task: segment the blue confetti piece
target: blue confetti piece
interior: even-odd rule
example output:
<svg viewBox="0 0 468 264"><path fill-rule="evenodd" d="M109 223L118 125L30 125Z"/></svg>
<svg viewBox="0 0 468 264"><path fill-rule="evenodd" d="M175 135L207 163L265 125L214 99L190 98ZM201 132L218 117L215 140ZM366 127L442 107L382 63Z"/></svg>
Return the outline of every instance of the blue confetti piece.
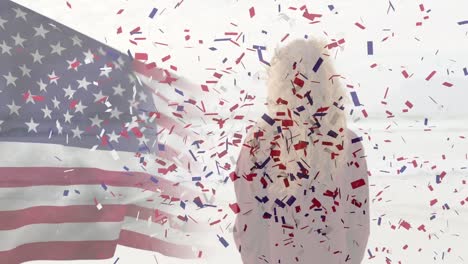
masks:
<svg viewBox="0 0 468 264"><path fill-rule="evenodd" d="M260 203L263 203L262 199L260 197L256 196L255 195L255 199Z"/></svg>
<svg viewBox="0 0 468 264"><path fill-rule="evenodd" d="M126 166L122 167L127 171L129 171L129 168Z"/></svg>
<svg viewBox="0 0 468 264"><path fill-rule="evenodd" d="M382 218L380 216L378 219L378 224L380 227L381 223Z"/></svg>
<svg viewBox="0 0 468 264"><path fill-rule="evenodd" d="M151 181L152 181L157 184L159 182L157 178L153 176L150 177Z"/></svg>
<svg viewBox="0 0 468 264"><path fill-rule="evenodd" d="M68 190L64 190L63 195L64 196L68 196L69 192Z"/></svg>
<svg viewBox="0 0 468 264"><path fill-rule="evenodd" d="M158 150L161 151L165 151L165 145L163 144L158 144Z"/></svg>
<svg viewBox="0 0 468 264"><path fill-rule="evenodd" d="M144 157L140 157L140 164L143 163L144 163Z"/></svg>
<svg viewBox="0 0 468 264"><path fill-rule="evenodd" d="M257 165L259 164L255 162L255 163L257 167L257 168L262 169L266 166L271 159L271 157L268 157L261 165Z"/></svg>
<svg viewBox="0 0 468 264"><path fill-rule="evenodd" d="M270 63L264 60L262 52L262 50L266 50L266 47L265 46L253 45L253 48L257 50L258 58L259 56L259 61L269 66L270 66Z"/></svg>
<svg viewBox="0 0 468 264"><path fill-rule="evenodd" d="M232 39L230 38L219 38L221 39L216 39L214 40L215 42L220 41L229 41Z"/></svg>
<svg viewBox="0 0 468 264"><path fill-rule="evenodd" d="M361 105L357 96L357 93L355 91L351 91L353 92L350 92L353 102L355 106L361 106Z"/></svg>
<svg viewBox="0 0 468 264"><path fill-rule="evenodd" d="M268 116L265 112L262 117L263 120L271 126L275 123L275 119L274 121L270 116Z"/></svg>
<svg viewBox="0 0 468 264"><path fill-rule="evenodd" d="M374 257L373 256L371 252L370 249L368 249L368 253L370 257Z"/></svg>
<svg viewBox="0 0 468 264"><path fill-rule="evenodd" d="M327 135L331 137L336 138L338 135L335 131L331 130L330 130Z"/></svg>
<svg viewBox="0 0 468 264"><path fill-rule="evenodd" d="M317 61L313 68L313 71L316 72L317 72L321 65L323 61L324 60L320 57Z"/></svg>
<svg viewBox="0 0 468 264"><path fill-rule="evenodd" d="M373 43L372 41L368 41L367 43L367 47L368 55L373 55Z"/></svg>
<svg viewBox="0 0 468 264"><path fill-rule="evenodd" d="M223 63L224 63L229 59L225 58L224 58L222 62Z"/></svg>
<svg viewBox="0 0 468 264"><path fill-rule="evenodd" d="M282 130L280 126L277 126L277 131L278 133L282 133Z"/></svg>
<svg viewBox="0 0 468 264"><path fill-rule="evenodd" d="M194 176L196 177L192 177L192 181L201 181L201 177L199 176Z"/></svg>
<svg viewBox="0 0 468 264"><path fill-rule="evenodd" d="M426 118L425 117L424 124L425 125L427 126L428 122L428 119Z"/></svg>
<svg viewBox="0 0 468 264"><path fill-rule="evenodd" d="M224 238L219 236L218 234L217 236L220 242L225 248L229 246L229 244Z"/></svg>
<svg viewBox="0 0 468 264"><path fill-rule="evenodd" d="M441 183L440 176L441 175L436 175L436 183L439 184Z"/></svg>
<svg viewBox="0 0 468 264"><path fill-rule="evenodd" d="M197 161L197 160L192 151L192 150L189 149L189 152L195 161Z"/></svg>
<svg viewBox="0 0 468 264"><path fill-rule="evenodd" d="M212 51L216 51L217 49L214 47L213 47L208 48Z"/></svg>
<svg viewBox="0 0 468 264"><path fill-rule="evenodd" d="M286 207L285 206L285 205L281 200L277 199L276 198L275 203L282 208Z"/></svg>
<svg viewBox="0 0 468 264"><path fill-rule="evenodd" d="M450 210L450 208L446 202L444 205L447 209L448 210Z"/></svg>
<svg viewBox="0 0 468 264"><path fill-rule="evenodd" d="M305 110L305 107L301 105L302 106L297 107L296 110L297 112L301 112Z"/></svg>
<svg viewBox="0 0 468 264"><path fill-rule="evenodd" d="M465 68L463 68L464 74L464 76L468 76L468 70L465 66Z"/></svg>
<svg viewBox="0 0 468 264"><path fill-rule="evenodd" d="M305 96L308 100L309 103L312 107L313 103L313 100L310 94L310 91L306 92Z"/></svg>
<svg viewBox="0 0 468 264"><path fill-rule="evenodd" d="M73 191L77 194L81 194L79 190L75 190Z"/></svg>
<svg viewBox="0 0 468 264"><path fill-rule="evenodd" d="M292 206L292 205L296 200L297 199L293 196L291 196L286 203L289 205L287 206Z"/></svg>
<svg viewBox="0 0 468 264"><path fill-rule="evenodd" d="M179 90L180 89L175 88L175 92L181 95L181 96L185 96L184 95L183 91Z"/></svg>
<svg viewBox="0 0 468 264"><path fill-rule="evenodd" d="M436 218L436 215L432 215L430 218L430 220L432 220Z"/></svg>
<svg viewBox="0 0 468 264"><path fill-rule="evenodd" d="M406 169L407 167L405 165L401 167L400 172L401 173L403 173Z"/></svg>
<svg viewBox="0 0 468 264"><path fill-rule="evenodd" d="M468 24L468 20L465 20L463 21L456 22L459 24L457 25L463 25Z"/></svg>
<svg viewBox="0 0 468 264"><path fill-rule="evenodd" d="M206 178L210 177L213 173L213 171L210 171L206 176L205 174L205 178Z"/></svg>
<svg viewBox="0 0 468 264"><path fill-rule="evenodd" d="M186 205L183 201L180 201L180 207L184 209L185 209Z"/></svg>
<svg viewBox="0 0 468 264"><path fill-rule="evenodd" d="M281 11L281 6L282 5L278 4L278 13L282 12Z"/></svg>
<svg viewBox="0 0 468 264"><path fill-rule="evenodd" d="M153 8L153 9L149 15L149 18L153 19L156 14L158 10L157 8Z"/></svg>
<svg viewBox="0 0 468 264"><path fill-rule="evenodd" d="M119 261L119 257L117 257L117 258L114 262L113 264L115 264Z"/></svg>
<svg viewBox="0 0 468 264"><path fill-rule="evenodd" d="M334 10L334 6L332 5L328 5L329 10L332 11Z"/></svg>
<svg viewBox="0 0 468 264"><path fill-rule="evenodd" d="M267 34L267 31L263 30L262 31L263 34Z"/></svg>
<svg viewBox="0 0 468 264"><path fill-rule="evenodd" d="M266 196L264 196L261 201L263 203L267 203L269 200L270 199Z"/></svg>
<svg viewBox="0 0 468 264"><path fill-rule="evenodd" d="M204 208L204 205L199 197L197 197L192 201L200 208Z"/></svg>
<svg viewBox="0 0 468 264"><path fill-rule="evenodd" d="M184 111L184 106L183 105L179 105L178 107L177 105L176 111Z"/></svg>
<svg viewBox="0 0 468 264"><path fill-rule="evenodd" d="M107 191L107 187L103 182L101 185L103 189Z"/></svg>
<svg viewBox="0 0 468 264"><path fill-rule="evenodd" d="M351 141L353 144L359 142L363 140L362 135L361 137L353 138Z"/></svg>

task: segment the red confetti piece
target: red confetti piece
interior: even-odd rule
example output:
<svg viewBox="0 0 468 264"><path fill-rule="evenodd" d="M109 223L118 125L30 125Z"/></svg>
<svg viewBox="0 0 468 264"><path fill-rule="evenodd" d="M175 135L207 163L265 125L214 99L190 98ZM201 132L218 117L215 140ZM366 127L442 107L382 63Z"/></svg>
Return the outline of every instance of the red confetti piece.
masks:
<svg viewBox="0 0 468 264"><path fill-rule="evenodd" d="M117 12L118 16L119 14L123 14L121 13L125 10L123 9L121 9Z"/></svg>
<svg viewBox="0 0 468 264"><path fill-rule="evenodd" d="M255 11L254 7L251 7L249 10L250 17L251 19L254 15L255 17Z"/></svg>
<svg viewBox="0 0 468 264"><path fill-rule="evenodd" d="M444 82L443 85L447 87L452 87L453 85L453 84L448 82Z"/></svg>
<svg viewBox="0 0 468 264"><path fill-rule="evenodd" d="M407 222L403 220L401 224L399 225L401 226L407 230L409 230L411 227L410 223Z"/></svg>
<svg viewBox="0 0 468 264"><path fill-rule="evenodd" d="M409 76L409 74L405 71L407 70L403 70L402 73L405 78L408 78Z"/></svg>
<svg viewBox="0 0 468 264"><path fill-rule="evenodd" d="M295 84L302 88L304 84L304 81L296 77L294 81L294 85Z"/></svg>
<svg viewBox="0 0 468 264"><path fill-rule="evenodd" d="M356 22L355 25L363 30L365 29L365 26L364 26L358 22Z"/></svg>
<svg viewBox="0 0 468 264"><path fill-rule="evenodd" d="M411 102L407 101L406 101L405 105L409 107L410 109L414 106L413 105Z"/></svg>
<svg viewBox="0 0 468 264"><path fill-rule="evenodd" d="M436 74L436 71L432 71L426 78L425 80L428 81Z"/></svg>
<svg viewBox="0 0 468 264"><path fill-rule="evenodd" d="M135 59L137 60L141 60L145 61L148 60L148 56L147 53L135 53Z"/></svg>
<svg viewBox="0 0 468 264"><path fill-rule="evenodd" d="M162 62L164 62L170 59L171 57L172 56L169 55L165 56L163 59L162 57Z"/></svg>
<svg viewBox="0 0 468 264"><path fill-rule="evenodd" d="M360 180L353 181L351 184L352 188L354 189L364 186L366 184L364 179L358 179Z"/></svg>
<svg viewBox="0 0 468 264"><path fill-rule="evenodd" d="M240 212L241 211L239 205L236 203L232 204L229 204L229 206L234 213L236 214Z"/></svg>
<svg viewBox="0 0 468 264"><path fill-rule="evenodd" d="M208 86L205 85L201 85L202 91L206 92L210 91L208 89Z"/></svg>
<svg viewBox="0 0 468 264"><path fill-rule="evenodd" d="M316 14L310 13L309 14L307 10L304 10L303 17L304 17L312 21L314 21L315 18L319 18L323 15L319 14Z"/></svg>
<svg viewBox="0 0 468 264"><path fill-rule="evenodd" d="M365 118L369 117L368 116L368 115L365 109L362 109L362 112Z"/></svg>
<svg viewBox="0 0 468 264"><path fill-rule="evenodd" d="M67 6L71 9L72 7L70 3L68 2L66 2Z"/></svg>

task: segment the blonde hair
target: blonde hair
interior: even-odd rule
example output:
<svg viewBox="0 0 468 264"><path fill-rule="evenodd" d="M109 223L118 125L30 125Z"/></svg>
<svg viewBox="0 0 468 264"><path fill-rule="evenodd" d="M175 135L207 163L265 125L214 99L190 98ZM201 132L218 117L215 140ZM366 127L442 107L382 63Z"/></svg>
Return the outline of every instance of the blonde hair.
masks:
<svg viewBox="0 0 468 264"><path fill-rule="evenodd" d="M309 178L297 182L311 184L317 181L328 185L332 182L336 169L343 165L345 156L342 150L345 142L349 142L346 138L347 123L344 105L350 102L346 92L340 81L340 76L336 75L331 59L326 53L326 43L322 40L311 39L307 40L297 39L281 48L277 48L267 71L267 102L268 116L277 121L271 126L261 120L259 128L264 130L266 142L259 144L259 150L270 156L271 150L280 150L280 155L275 157L276 163L282 163L285 167L279 175L274 176L272 185L278 190L284 190L283 180L274 178L290 176L296 177L305 168L308 172ZM303 148L295 150L294 144L308 144ZM281 133L277 130L281 125Z"/></svg>

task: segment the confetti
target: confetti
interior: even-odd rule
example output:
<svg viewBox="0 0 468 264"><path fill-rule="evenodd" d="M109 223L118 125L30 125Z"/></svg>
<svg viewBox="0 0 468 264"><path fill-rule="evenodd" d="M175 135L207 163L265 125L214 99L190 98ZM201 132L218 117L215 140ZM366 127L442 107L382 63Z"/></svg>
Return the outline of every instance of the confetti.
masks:
<svg viewBox="0 0 468 264"><path fill-rule="evenodd" d="M351 182L351 185L353 189L356 189L365 185L366 184L364 179L361 179Z"/></svg>
<svg viewBox="0 0 468 264"><path fill-rule="evenodd" d="M323 61L322 57L321 59L320 57L315 64L312 70L315 72L317 72L321 65Z"/></svg>
<svg viewBox="0 0 468 264"><path fill-rule="evenodd" d="M365 29L365 26L364 26L358 22L356 22L355 25L363 30Z"/></svg>
<svg viewBox="0 0 468 264"><path fill-rule="evenodd" d="M249 10L250 17L251 19L254 15L255 17L255 11L254 7L251 7Z"/></svg>
<svg viewBox="0 0 468 264"><path fill-rule="evenodd" d="M373 55L373 43L372 41L368 41L367 43L367 47L368 55Z"/></svg>
<svg viewBox="0 0 468 264"><path fill-rule="evenodd" d="M225 247L225 248L229 246L229 243L222 237L218 235L217 236L218 238L220 243Z"/></svg>
<svg viewBox="0 0 468 264"><path fill-rule="evenodd" d="M357 96L357 93L355 91L351 91L353 92L350 92L353 102L355 106L361 106L361 102L360 104L359 100Z"/></svg>
<svg viewBox="0 0 468 264"><path fill-rule="evenodd" d="M263 113L262 119L271 126L276 122L269 116L265 113L264 115Z"/></svg>
<svg viewBox="0 0 468 264"><path fill-rule="evenodd" d="M149 13L149 18L153 19L156 14L158 10L157 8L153 8L150 14Z"/></svg>
<svg viewBox="0 0 468 264"><path fill-rule="evenodd" d="M453 85L453 84L448 82L444 82L443 85L447 87L452 87Z"/></svg>
<svg viewBox="0 0 468 264"><path fill-rule="evenodd" d="M436 74L436 71L432 71L426 78L425 80L428 81Z"/></svg>

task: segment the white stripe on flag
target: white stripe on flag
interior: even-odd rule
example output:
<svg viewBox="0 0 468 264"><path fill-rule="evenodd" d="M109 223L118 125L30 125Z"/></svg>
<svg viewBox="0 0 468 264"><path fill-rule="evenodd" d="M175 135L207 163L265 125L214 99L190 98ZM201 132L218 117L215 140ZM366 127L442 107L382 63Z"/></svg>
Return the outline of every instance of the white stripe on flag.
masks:
<svg viewBox="0 0 468 264"><path fill-rule="evenodd" d="M148 236L153 237L172 243L182 245L198 245L196 246L206 245L216 238L215 236L211 238L207 237L206 230L198 232L188 232L181 230L170 228L166 225L162 225L155 223L142 219L137 220L137 219L130 217L125 217L124 222L125 223L122 228L123 229L140 233Z"/></svg>

